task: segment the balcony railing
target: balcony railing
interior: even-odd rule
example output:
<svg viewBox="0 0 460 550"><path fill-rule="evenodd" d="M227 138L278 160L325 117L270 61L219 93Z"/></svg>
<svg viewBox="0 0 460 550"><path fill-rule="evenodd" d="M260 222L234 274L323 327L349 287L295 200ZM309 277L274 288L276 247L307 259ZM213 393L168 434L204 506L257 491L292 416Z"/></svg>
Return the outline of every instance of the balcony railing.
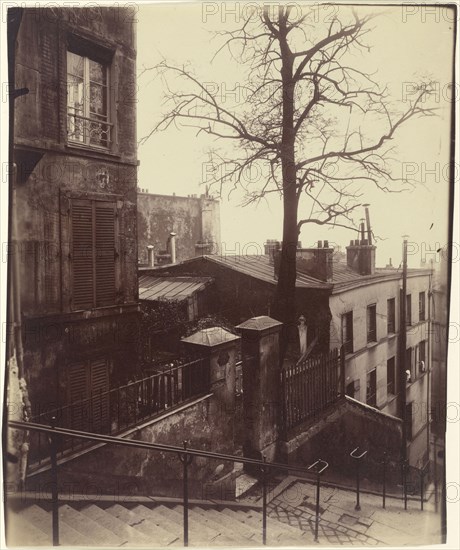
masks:
<svg viewBox="0 0 460 550"><path fill-rule="evenodd" d="M41 424L49 424L53 417L56 426L95 433L115 435L127 430L163 412L209 392L210 385L208 361L202 359L198 359L176 367L162 367L163 370L150 376L110 390L94 392L87 398L71 402L66 405L33 415L30 421ZM38 432L33 432L31 440L29 460L31 464L39 466L44 458L49 455L47 440ZM60 438L58 453L62 456L73 452L81 448L81 443L74 438Z"/></svg>
<svg viewBox="0 0 460 550"><path fill-rule="evenodd" d="M106 149L110 146L112 139L112 129L113 125L106 120L95 118L89 118L73 112L68 112L67 117L67 130L68 140L73 143L97 147L101 147Z"/></svg>

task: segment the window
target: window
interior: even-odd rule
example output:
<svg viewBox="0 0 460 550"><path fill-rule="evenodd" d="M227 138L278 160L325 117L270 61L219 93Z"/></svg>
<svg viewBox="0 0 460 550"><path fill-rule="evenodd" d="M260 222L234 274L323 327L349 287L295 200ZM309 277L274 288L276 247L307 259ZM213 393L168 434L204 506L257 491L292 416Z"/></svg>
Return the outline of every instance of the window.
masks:
<svg viewBox="0 0 460 550"><path fill-rule="evenodd" d="M346 389L346 395L355 399L359 400L360 383L359 379L357 379L347 384Z"/></svg>
<svg viewBox="0 0 460 550"><path fill-rule="evenodd" d="M108 148L111 142L111 126L109 118L108 70L107 66L87 57L86 58L68 50L67 55L67 135L70 142L97 147Z"/></svg>
<svg viewBox="0 0 460 550"><path fill-rule="evenodd" d="M367 374L366 387L366 403L371 406L376 407L376 369L374 369Z"/></svg>
<svg viewBox="0 0 460 550"><path fill-rule="evenodd" d="M67 423L70 428L102 433L109 431L109 372L107 362L103 357L70 365L68 369L68 389L69 415Z"/></svg>
<svg viewBox="0 0 460 550"><path fill-rule="evenodd" d="M353 353L353 312L351 311L342 315L342 343L344 347L345 353Z"/></svg>
<svg viewBox="0 0 460 550"><path fill-rule="evenodd" d="M412 305L411 299L411 295L409 294L407 295L406 296L406 325L409 326L412 324L412 318L411 303Z"/></svg>
<svg viewBox="0 0 460 550"><path fill-rule="evenodd" d="M406 404L405 411L405 419L406 435L406 439L408 440L412 440L412 436L413 412L412 402Z"/></svg>
<svg viewBox="0 0 460 550"><path fill-rule="evenodd" d="M426 372L427 367L426 360L426 341L421 341L419 344L419 364L418 362L419 368L419 372L422 373Z"/></svg>
<svg viewBox="0 0 460 550"><path fill-rule="evenodd" d="M395 357L391 357L391 358L387 360L387 395L396 395L396 376L395 361Z"/></svg>
<svg viewBox="0 0 460 550"><path fill-rule="evenodd" d="M367 307L367 342L373 342L377 341L376 313L376 305L374 304Z"/></svg>
<svg viewBox="0 0 460 550"><path fill-rule="evenodd" d="M406 373L406 381L410 384L413 380L412 358L412 348L407 348L406 351L406 359L405 363Z"/></svg>
<svg viewBox="0 0 460 550"><path fill-rule="evenodd" d="M425 292L420 292L419 295L419 321L423 321L426 319L425 304Z"/></svg>
<svg viewBox="0 0 460 550"><path fill-rule="evenodd" d="M387 330L388 334L396 333L395 332L395 298L392 298L387 300Z"/></svg>
<svg viewBox="0 0 460 550"><path fill-rule="evenodd" d="M115 305L116 296L115 292L116 246L116 210L114 202L94 200L72 199L71 204L71 243L72 308L78 310L111 305Z"/></svg>

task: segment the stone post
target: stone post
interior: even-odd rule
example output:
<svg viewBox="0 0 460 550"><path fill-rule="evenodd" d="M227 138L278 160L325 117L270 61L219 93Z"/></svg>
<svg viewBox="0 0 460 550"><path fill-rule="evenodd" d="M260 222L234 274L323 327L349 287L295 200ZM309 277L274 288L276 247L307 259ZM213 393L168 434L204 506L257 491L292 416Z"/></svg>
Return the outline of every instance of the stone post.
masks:
<svg viewBox="0 0 460 550"><path fill-rule="evenodd" d="M277 447L279 436L281 409L279 336L283 324L267 316L258 316L250 319L236 327L242 332L243 379L243 411L245 426L245 434L243 446L243 452L245 457L261 459L263 454L269 462L276 459Z"/></svg>
<svg viewBox="0 0 460 550"><path fill-rule="evenodd" d="M224 443L222 448L212 450L234 454L234 427L235 401L235 368L236 358L240 337L235 335L220 327L203 329L182 340L186 352L204 357L208 360L210 376L210 390L213 394L210 404L209 414L212 422L218 432L218 438Z"/></svg>

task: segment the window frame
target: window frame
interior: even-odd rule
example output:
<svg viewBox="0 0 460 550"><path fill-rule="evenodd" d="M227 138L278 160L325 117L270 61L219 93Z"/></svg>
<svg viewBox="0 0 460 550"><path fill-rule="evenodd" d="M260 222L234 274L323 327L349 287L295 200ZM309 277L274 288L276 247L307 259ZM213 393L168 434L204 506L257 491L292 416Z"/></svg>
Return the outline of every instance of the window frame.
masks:
<svg viewBox="0 0 460 550"><path fill-rule="evenodd" d="M353 319L353 309L342 314L341 319L342 345L344 346L344 350L346 354L354 352L354 342ZM347 339L345 341L344 332L347 336Z"/></svg>
<svg viewBox="0 0 460 550"><path fill-rule="evenodd" d="M419 292L419 322L427 321L426 320L426 295L425 291L421 291L423 292Z"/></svg>
<svg viewBox="0 0 460 550"><path fill-rule="evenodd" d="M111 95L112 83L111 64L104 56L98 57L98 55L89 55L87 51L88 47L81 47L73 45L68 45L66 52L66 70L65 74L66 80L66 138L67 144L73 147L80 147L98 150L104 152L111 151L114 141L114 126L112 112ZM83 59L83 114L69 113L71 107L68 102L68 97L70 84L69 77L69 54L77 55ZM89 64L90 60L104 66L106 83L105 87L106 115L99 115L95 114L91 116L90 106L91 102L90 97L90 87L91 81L90 77ZM91 143L91 123L100 124L106 126L107 140L106 144ZM83 119L83 140L76 139L72 139L69 134L69 120L72 117L78 117ZM105 120L101 120L100 117L105 117Z"/></svg>
<svg viewBox="0 0 460 550"><path fill-rule="evenodd" d="M366 314L367 341L367 343L372 343L377 342L377 305L378 304L375 303L367 305ZM370 311L373 310L373 313L370 317Z"/></svg>
<svg viewBox="0 0 460 550"><path fill-rule="evenodd" d="M387 395L395 396L397 394L396 391L396 358L397 357L393 356L387 359ZM391 381L389 375L391 372Z"/></svg>
<svg viewBox="0 0 460 550"><path fill-rule="evenodd" d="M375 367L366 373L366 404L373 407L377 408L377 368ZM372 394L369 390L371 386L371 382L373 377L375 378L375 390Z"/></svg>
<svg viewBox="0 0 460 550"><path fill-rule="evenodd" d="M387 299L387 334L396 334L396 301L395 297Z"/></svg>
<svg viewBox="0 0 460 550"><path fill-rule="evenodd" d="M412 295L410 294L406 294L406 326L412 326Z"/></svg>

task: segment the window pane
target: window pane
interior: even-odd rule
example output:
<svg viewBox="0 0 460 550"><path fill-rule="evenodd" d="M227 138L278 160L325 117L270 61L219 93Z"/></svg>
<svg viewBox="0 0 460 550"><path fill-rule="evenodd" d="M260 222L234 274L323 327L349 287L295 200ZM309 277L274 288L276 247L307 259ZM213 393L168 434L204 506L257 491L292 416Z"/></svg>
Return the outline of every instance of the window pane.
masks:
<svg viewBox="0 0 460 550"><path fill-rule="evenodd" d="M94 114L106 116L107 114L107 99L106 88L98 84L90 83L90 114Z"/></svg>
<svg viewBox="0 0 460 550"><path fill-rule="evenodd" d="M84 58L78 55L71 52L67 52L67 71L69 75L73 75L79 77L83 79L84 69Z"/></svg>
<svg viewBox="0 0 460 550"><path fill-rule="evenodd" d="M105 66L99 63L89 59L89 71L90 75L89 76L91 81L102 84L102 85L106 85L107 81L107 72Z"/></svg>

